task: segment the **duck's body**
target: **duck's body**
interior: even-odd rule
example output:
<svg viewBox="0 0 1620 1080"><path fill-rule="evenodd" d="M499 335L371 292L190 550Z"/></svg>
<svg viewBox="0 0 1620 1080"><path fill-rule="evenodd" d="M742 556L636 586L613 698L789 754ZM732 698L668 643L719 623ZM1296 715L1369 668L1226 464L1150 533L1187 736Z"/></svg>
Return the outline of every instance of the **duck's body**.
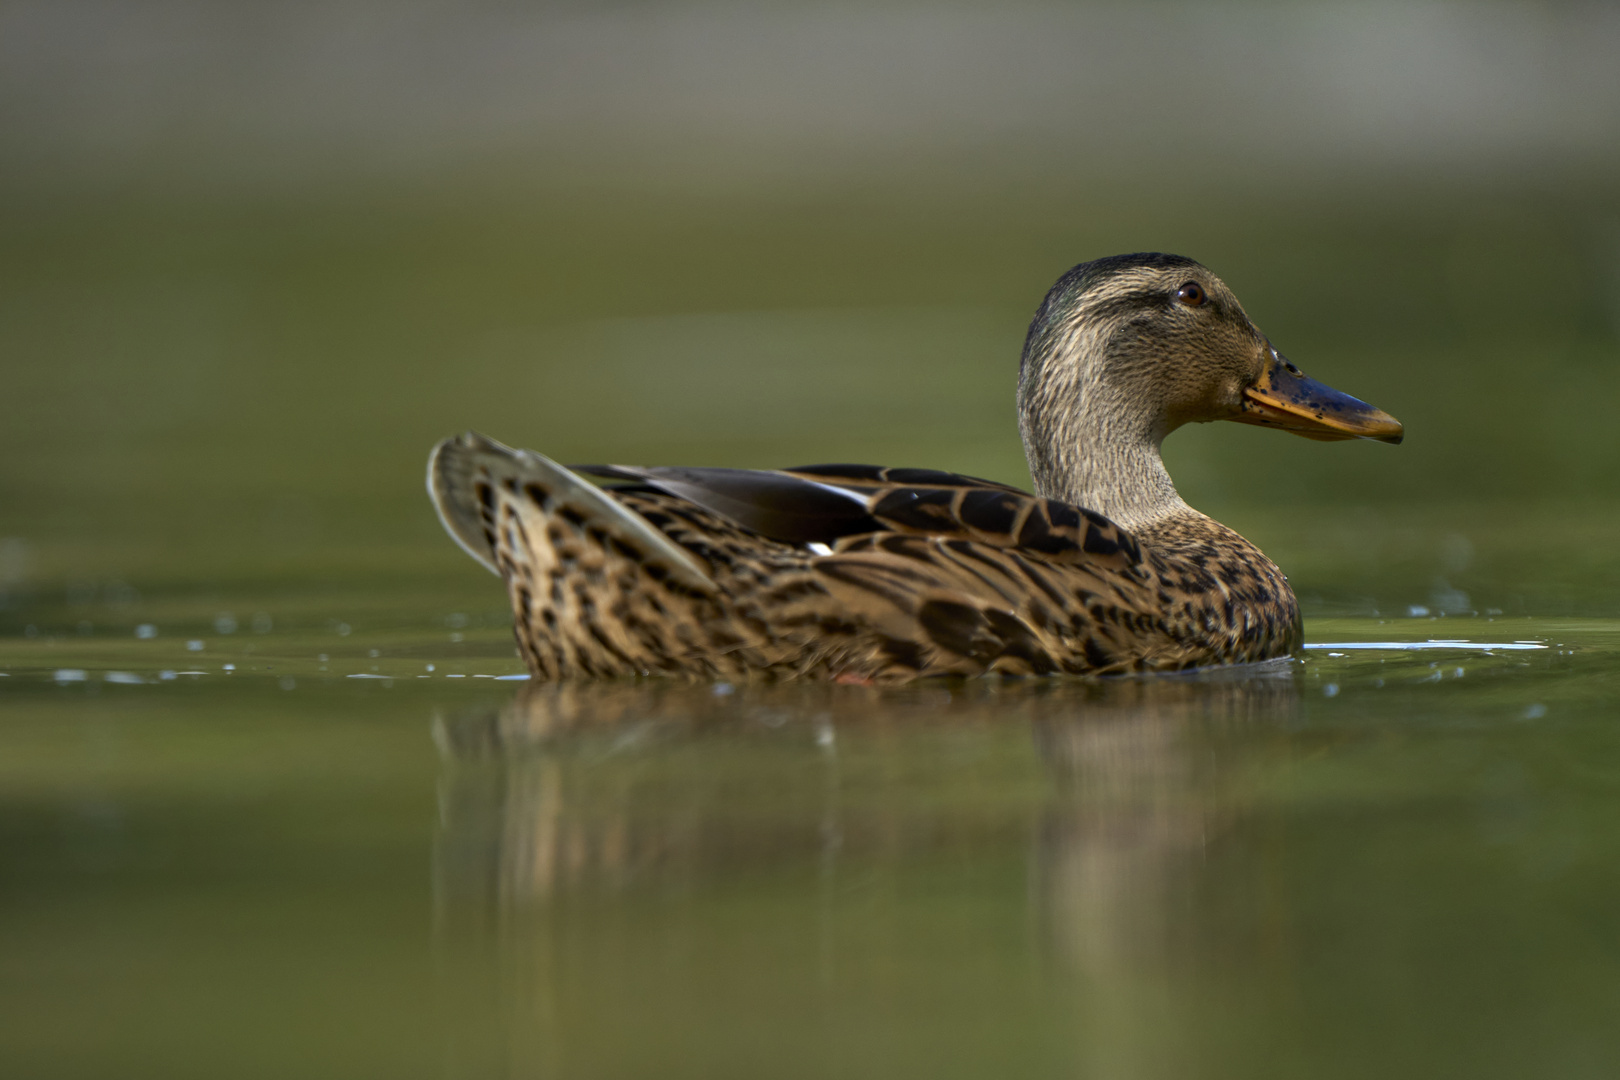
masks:
<svg viewBox="0 0 1620 1080"><path fill-rule="evenodd" d="M509 585L520 649L533 675L547 679L664 673L710 678L770 674L882 682L925 675L1088 673L1165 670L1263 660L1289 654L1302 641L1298 605L1282 571L1242 536L1186 506L1165 473L1157 446L1167 432L1189 420L1230 418L1288 428L1320 438L1399 438L1399 425L1380 412L1310 381L1271 349L1222 284L1197 263L1174 256L1138 255L1082 264L1055 285L1030 330L1019 385L1021 427L1039 495L946 472L844 465L773 471L561 465L469 433L439 444L429 465L429 488L451 535ZM582 473L611 482L597 488Z"/></svg>

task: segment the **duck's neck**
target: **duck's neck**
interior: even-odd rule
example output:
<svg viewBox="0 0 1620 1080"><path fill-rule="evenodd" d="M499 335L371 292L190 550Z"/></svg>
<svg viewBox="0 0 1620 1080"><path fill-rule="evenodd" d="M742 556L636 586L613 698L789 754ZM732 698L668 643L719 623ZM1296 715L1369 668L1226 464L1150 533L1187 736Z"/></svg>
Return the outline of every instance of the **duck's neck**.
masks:
<svg viewBox="0 0 1620 1080"><path fill-rule="evenodd" d="M1099 512L1133 533L1147 532L1178 519L1201 516L1181 499L1162 461L1160 445L1167 430L1143 414L1142 402L1129 400L1105 385L1040 380L1020 386L1020 427L1037 494Z"/></svg>

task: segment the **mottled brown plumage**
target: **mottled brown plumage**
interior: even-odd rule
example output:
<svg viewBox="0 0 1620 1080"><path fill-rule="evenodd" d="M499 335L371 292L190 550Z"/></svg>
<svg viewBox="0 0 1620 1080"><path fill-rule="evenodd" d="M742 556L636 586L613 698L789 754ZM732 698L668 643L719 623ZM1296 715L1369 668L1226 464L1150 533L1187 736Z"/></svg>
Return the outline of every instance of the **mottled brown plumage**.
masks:
<svg viewBox="0 0 1620 1080"><path fill-rule="evenodd" d="M1236 418L1320 438L1400 439L1400 425L1378 410L1303 377L1255 328L1224 284L1191 259L1148 253L1076 266L1052 288L1030 328L1019 379L1020 425L1039 495L987 481L929 470L832 465L774 471L562 465L470 433L440 443L429 464L429 490L450 533L508 584L520 648L532 674L543 679L663 674L713 678L759 674L882 681L929 675L1103 674L1249 662L1286 655L1301 644L1298 605L1280 569L1240 535L1188 507L1177 495L1158 454L1161 440L1183 422Z"/></svg>

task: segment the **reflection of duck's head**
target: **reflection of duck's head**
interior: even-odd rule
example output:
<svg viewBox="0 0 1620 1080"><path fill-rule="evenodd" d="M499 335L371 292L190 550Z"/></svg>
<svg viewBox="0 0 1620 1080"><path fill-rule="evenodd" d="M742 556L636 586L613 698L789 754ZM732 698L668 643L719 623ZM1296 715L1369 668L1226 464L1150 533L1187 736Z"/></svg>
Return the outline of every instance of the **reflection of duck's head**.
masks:
<svg viewBox="0 0 1620 1080"><path fill-rule="evenodd" d="M1184 508L1160 463L1158 447L1164 437L1182 424L1226 419L1286 429L1311 438L1401 441L1402 425L1384 412L1308 378L1272 347L1225 284L1201 264L1181 256L1148 253L1108 257L1074 267L1053 286L1035 317L1026 342L1019 380L1020 428L1039 493L1095 509L1129 527L1149 524Z"/></svg>

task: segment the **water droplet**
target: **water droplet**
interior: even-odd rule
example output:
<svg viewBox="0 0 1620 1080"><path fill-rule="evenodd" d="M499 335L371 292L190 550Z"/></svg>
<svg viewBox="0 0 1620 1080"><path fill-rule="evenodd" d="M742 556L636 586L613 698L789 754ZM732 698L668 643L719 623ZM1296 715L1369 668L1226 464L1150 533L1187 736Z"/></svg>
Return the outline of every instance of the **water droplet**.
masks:
<svg viewBox="0 0 1620 1080"><path fill-rule="evenodd" d="M154 624L144 623L136 627L134 633L138 639L147 640L155 638L158 633L158 629Z"/></svg>
<svg viewBox="0 0 1620 1080"><path fill-rule="evenodd" d="M185 647L190 651L196 652L204 650L204 642L201 640L188 640Z"/></svg>

